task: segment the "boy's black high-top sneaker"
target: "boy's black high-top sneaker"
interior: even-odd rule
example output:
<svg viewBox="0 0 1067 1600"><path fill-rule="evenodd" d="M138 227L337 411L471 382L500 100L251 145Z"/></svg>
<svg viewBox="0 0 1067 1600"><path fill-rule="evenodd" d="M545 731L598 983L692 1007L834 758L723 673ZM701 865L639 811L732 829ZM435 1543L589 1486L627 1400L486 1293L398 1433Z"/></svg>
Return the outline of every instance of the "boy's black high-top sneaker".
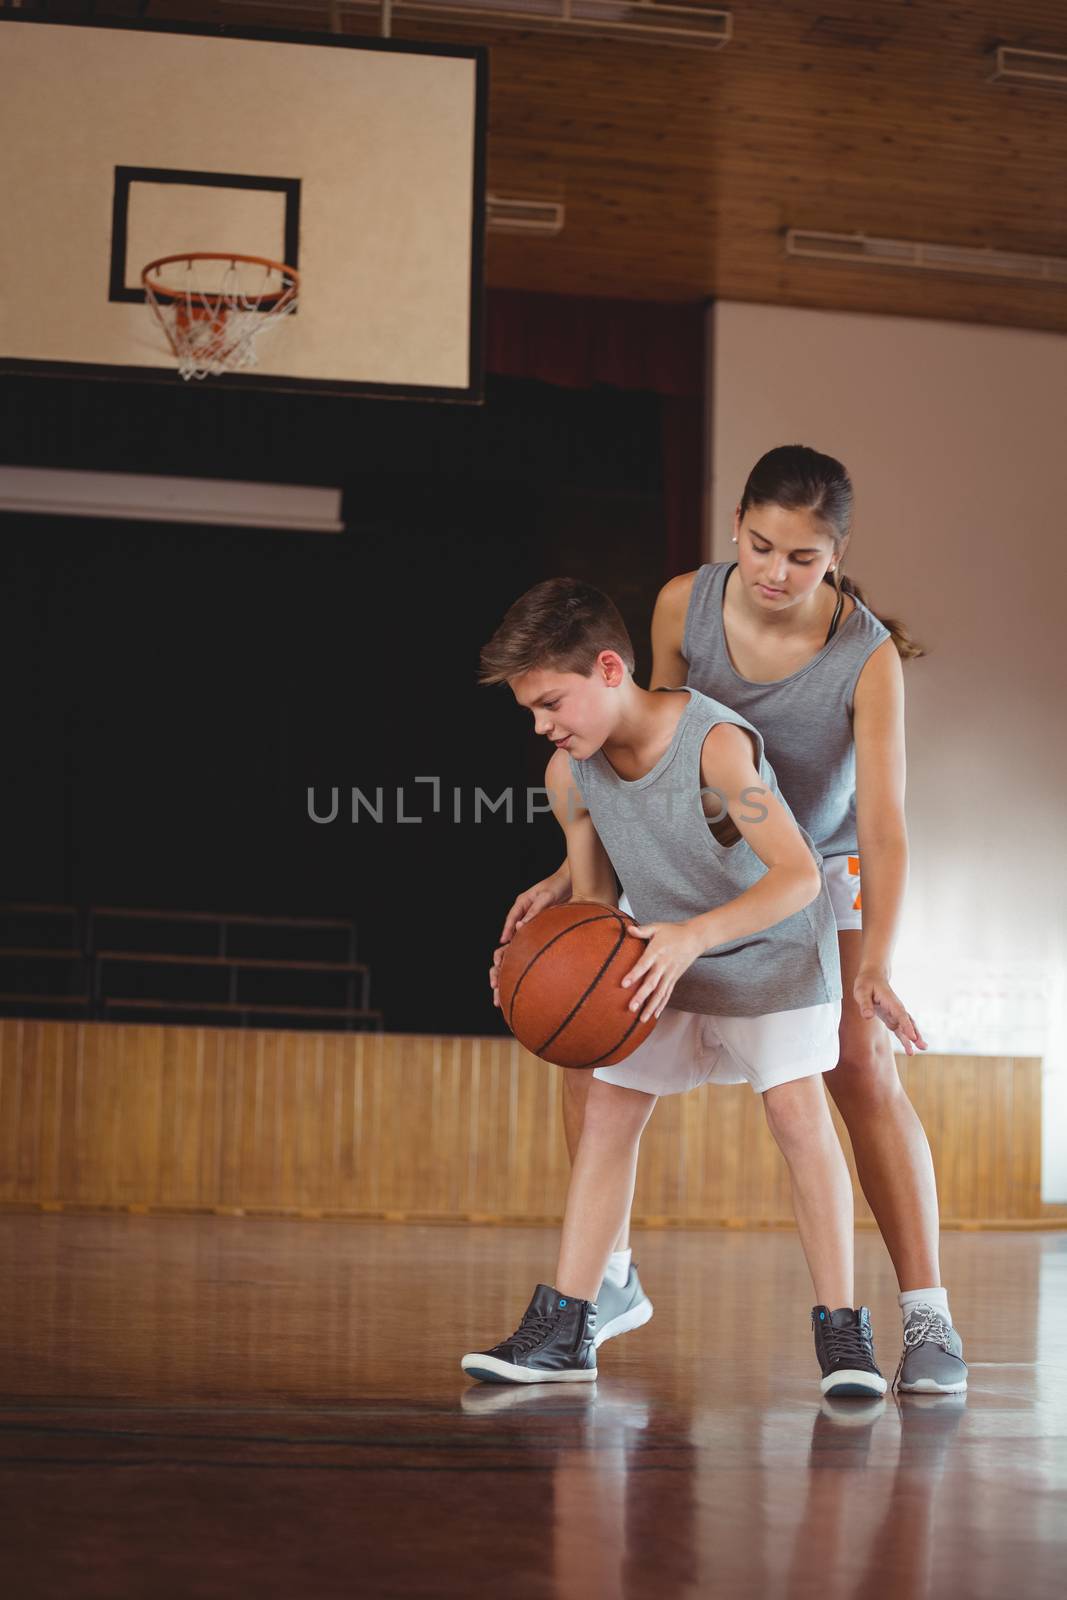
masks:
<svg viewBox="0 0 1067 1600"><path fill-rule="evenodd" d="M821 1389L823 1394L838 1397L868 1397L885 1395L887 1385L875 1362L869 1310L865 1307L830 1309L824 1306L817 1306L811 1311L816 1351L822 1372Z"/></svg>
<svg viewBox="0 0 1067 1600"><path fill-rule="evenodd" d="M485 1382L531 1383L596 1381L597 1369L593 1342L596 1320L596 1304L562 1295L554 1288L541 1284L537 1288L516 1332L487 1352L466 1354L460 1366L470 1376Z"/></svg>

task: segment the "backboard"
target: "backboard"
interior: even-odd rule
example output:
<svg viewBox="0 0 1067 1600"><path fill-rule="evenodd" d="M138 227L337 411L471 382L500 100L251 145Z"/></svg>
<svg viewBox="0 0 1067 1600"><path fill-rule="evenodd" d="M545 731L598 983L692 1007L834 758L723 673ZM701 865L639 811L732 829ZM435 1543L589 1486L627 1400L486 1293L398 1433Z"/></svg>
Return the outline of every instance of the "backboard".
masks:
<svg viewBox="0 0 1067 1600"><path fill-rule="evenodd" d="M0 368L9 371L176 382L177 362L146 302L141 270L151 260L188 251L232 251L282 262L300 272L299 307L258 343L254 368L204 380L234 386L475 401L481 397L486 71L484 49L247 29L203 30L176 24L55 22L15 12L0 17L0 210L5 220L0 255Z"/></svg>

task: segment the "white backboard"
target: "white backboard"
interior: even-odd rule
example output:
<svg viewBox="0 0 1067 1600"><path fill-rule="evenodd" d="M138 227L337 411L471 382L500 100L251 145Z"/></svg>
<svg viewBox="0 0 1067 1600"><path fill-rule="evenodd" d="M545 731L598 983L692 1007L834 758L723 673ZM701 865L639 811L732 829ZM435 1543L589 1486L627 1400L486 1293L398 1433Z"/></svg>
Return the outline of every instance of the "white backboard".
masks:
<svg viewBox="0 0 1067 1600"><path fill-rule="evenodd" d="M0 244L0 365L7 370L180 381L165 336L145 303L139 273L148 260L185 251L233 251L283 261L300 272L299 310L258 341L256 368L206 381L254 387L477 400L481 393L486 65L483 49L256 30L201 31L179 25L60 23L8 12L0 20L0 208L7 221Z"/></svg>

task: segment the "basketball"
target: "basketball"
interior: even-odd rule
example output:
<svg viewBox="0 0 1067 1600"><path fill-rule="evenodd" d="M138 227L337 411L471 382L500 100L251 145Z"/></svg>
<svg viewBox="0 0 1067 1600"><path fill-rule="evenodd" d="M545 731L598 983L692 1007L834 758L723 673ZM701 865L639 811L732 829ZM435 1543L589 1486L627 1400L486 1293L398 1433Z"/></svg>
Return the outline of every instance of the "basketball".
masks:
<svg viewBox="0 0 1067 1600"><path fill-rule="evenodd" d="M628 936L627 929L635 920L617 909L588 902L549 907L516 932L502 959L499 974L500 1002L506 1022L519 1042L539 1058L559 1066L590 1069L617 1064L627 1058L652 1032L656 1018L644 1023L629 1007L634 991L622 988L622 980L643 954L646 942Z"/></svg>

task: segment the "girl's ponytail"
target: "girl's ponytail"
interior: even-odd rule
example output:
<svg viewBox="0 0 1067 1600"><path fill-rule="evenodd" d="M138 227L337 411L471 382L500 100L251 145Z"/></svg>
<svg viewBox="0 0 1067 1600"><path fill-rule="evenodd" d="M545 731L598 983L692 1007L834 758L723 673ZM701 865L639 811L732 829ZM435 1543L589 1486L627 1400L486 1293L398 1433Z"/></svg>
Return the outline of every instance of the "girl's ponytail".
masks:
<svg viewBox="0 0 1067 1600"><path fill-rule="evenodd" d="M838 589L838 593L849 595L872 612L889 632L901 659L906 661L921 658L926 654L924 647L912 639L904 625L896 620L879 616L871 605L858 585L838 567L833 574L827 573L823 581Z"/></svg>

